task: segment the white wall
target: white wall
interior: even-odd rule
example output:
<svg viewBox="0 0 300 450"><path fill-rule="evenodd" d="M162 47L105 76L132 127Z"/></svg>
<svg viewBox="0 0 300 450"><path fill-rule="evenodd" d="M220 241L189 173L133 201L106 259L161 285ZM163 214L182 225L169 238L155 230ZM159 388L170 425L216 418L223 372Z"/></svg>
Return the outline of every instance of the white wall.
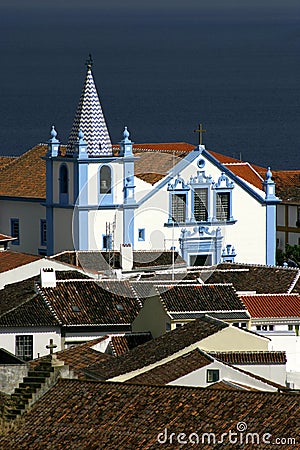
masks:
<svg viewBox="0 0 300 450"><path fill-rule="evenodd" d="M50 267L56 269L54 270L63 271L76 270L76 268L59 262L51 259L43 258L33 262L11 270L4 272L0 273L0 289L3 289L5 285L18 282L32 277L40 274L41 268L46 268Z"/></svg>
<svg viewBox="0 0 300 450"><path fill-rule="evenodd" d="M15 350L16 336L23 335L33 335L33 358L49 354L49 350L45 348L49 343L49 339L53 339L53 344L57 344L56 352L62 349L61 345L61 341L60 328L52 327L40 327L38 331L36 331L36 328L21 328L14 328L16 329L8 328L0 328L0 346L10 352L15 354Z"/></svg>
<svg viewBox="0 0 300 450"><path fill-rule="evenodd" d="M46 213L45 208L39 202L1 200L0 227L1 233L11 235L11 218L15 218L19 219L20 239L20 244L18 245L10 244L10 249L14 251L27 253L38 254L38 250L41 246L40 220L46 218Z"/></svg>
<svg viewBox="0 0 300 450"><path fill-rule="evenodd" d="M257 389L265 391L276 391L277 389L250 376L242 373L229 366L217 361L216 361L211 364L192 372L169 383L169 385L193 386L206 387L214 383L207 383L207 369L218 369L220 376L220 381L223 379L238 383L244 385L250 386Z"/></svg>
<svg viewBox="0 0 300 450"><path fill-rule="evenodd" d="M286 366L282 364L280 365L271 364L269 365L256 365L252 364L240 365L235 364L234 366L242 369L249 372L275 382L284 386L286 385Z"/></svg>

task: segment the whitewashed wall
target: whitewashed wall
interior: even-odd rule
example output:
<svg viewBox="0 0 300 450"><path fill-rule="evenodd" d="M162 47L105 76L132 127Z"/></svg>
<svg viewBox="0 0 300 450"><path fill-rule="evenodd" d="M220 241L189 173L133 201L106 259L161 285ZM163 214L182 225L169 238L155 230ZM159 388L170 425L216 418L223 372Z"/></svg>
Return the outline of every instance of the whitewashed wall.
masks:
<svg viewBox="0 0 300 450"><path fill-rule="evenodd" d="M41 246L40 220L46 218L46 212L44 207L38 202L1 200L0 223L0 229L3 234L11 235L11 218L15 218L19 219L20 239L20 244L16 245L10 244L10 250L27 253L38 254L38 250Z"/></svg>
<svg viewBox="0 0 300 450"><path fill-rule="evenodd" d="M9 328L0 328L0 335L1 347L14 354L15 352L16 336L23 335L33 335L33 358L49 354L49 350L46 349L46 345L48 345L50 339L53 339L53 343L57 345L56 351L62 350L61 343L61 337L59 328L51 327L40 327L38 331L34 328L25 328L18 328L13 329Z"/></svg>

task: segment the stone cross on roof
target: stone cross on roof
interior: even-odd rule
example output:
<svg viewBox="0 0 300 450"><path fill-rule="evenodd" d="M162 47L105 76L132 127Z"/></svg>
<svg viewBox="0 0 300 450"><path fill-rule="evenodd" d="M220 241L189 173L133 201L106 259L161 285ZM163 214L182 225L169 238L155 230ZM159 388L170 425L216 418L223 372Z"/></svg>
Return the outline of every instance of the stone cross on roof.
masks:
<svg viewBox="0 0 300 450"><path fill-rule="evenodd" d="M53 350L58 347L57 346L56 344L53 344L53 339L50 339L49 342L50 343L46 345L46 348L50 350L50 355L53 355Z"/></svg>

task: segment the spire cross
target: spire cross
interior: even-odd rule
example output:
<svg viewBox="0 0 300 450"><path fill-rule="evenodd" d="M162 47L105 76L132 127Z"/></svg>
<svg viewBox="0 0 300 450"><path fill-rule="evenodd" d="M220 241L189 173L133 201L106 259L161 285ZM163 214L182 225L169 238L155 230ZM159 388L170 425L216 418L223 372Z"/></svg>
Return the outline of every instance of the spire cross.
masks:
<svg viewBox="0 0 300 450"><path fill-rule="evenodd" d="M202 145L202 134L206 132L206 130L202 128L202 124L200 122L199 127L199 128L194 130L194 132L200 133L199 134L199 145Z"/></svg>
<svg viewBox="0 0 300 450"><path fill-rule="evenodd" d="M88 69L91 69L93 64L93 61L91 53L90 52L89 57L86 62L86 65Z"/></svg>
<svg viewBox="0 0 300 450"><path fill-rule="evenodd" d="M50 350L50 355L53 355L53 349L57 348L57 345L55 344L53 344L53 339L51 339L50 338L49 343L50 344L46 345L46 348Z"/></svg>

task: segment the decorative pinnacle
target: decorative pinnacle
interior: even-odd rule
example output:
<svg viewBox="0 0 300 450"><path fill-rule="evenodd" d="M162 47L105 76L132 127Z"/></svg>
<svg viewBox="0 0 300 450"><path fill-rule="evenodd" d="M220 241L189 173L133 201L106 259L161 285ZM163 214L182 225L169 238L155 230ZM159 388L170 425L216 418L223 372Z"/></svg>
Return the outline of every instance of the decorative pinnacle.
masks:
<svg viewBox="0 0 300 450"><path fill-rule="evenodd" d="M271 180L272 178L272 173L270 169L270 167L268 167L268 169L266 173L266 180Z"/></svg>
<svg viewBox="0 0 300 450"><path fill-rule="evenodd" d="M53 124L51 132L50 135L51 133L51 138L54 139L56 138L57 134L56 130L55 129L54 125Z"/></svg>
<svg viewBox="0 0 300 450"><path fill-rule="evenodd" d="M124 139L128 139L130 135L129 130L128 132L127 126L125 126L123 134Z"/></svg>
<svg viewBox="0 0 300 450"><path fill-rule="evenodd" d="M80 127L78 134L79 141L80 140L82 140L84 136L84 134L81 128Z"/></svg>
<svg viewBox="0 0 300 450"><path fill-rule="evenodd" d="M93 65L93 61L91 53L89 53L89 57L86 61L86 65L88 69L91 69Z"/></svg>

